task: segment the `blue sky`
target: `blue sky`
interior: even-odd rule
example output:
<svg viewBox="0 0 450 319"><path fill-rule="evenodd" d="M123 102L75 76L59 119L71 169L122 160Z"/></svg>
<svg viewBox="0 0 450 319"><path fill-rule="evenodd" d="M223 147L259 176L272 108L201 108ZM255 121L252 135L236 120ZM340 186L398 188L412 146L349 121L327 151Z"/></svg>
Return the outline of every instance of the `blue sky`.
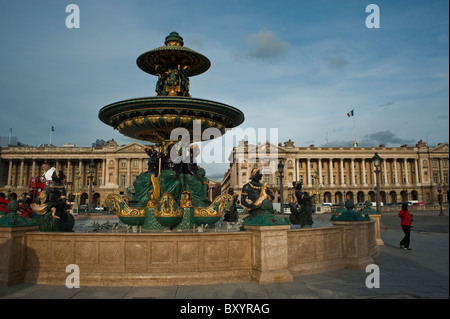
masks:
<svg viewBox="0 0 450 319"><path fill-rule="evenodd" d="M33 145L49 142L51 126L55 127L51 143L58 146L69 142L81 146L89 146L97 139L116 139L121 145L132 141L98 120L98 112L103 106L121 100L154 95L156 78L137 68L136 59L140 54L162 45L166 36L176 30L184 39L184 45L203 54L211 60L211 68L205 73L191 78L191 96L218 101L238 108L246 115L242 128L278 128L278 141L294 140L296 146L350 146L355 133L360 146L398 146L404 144L415 145L420 138L432 145L449 141L449 4L448 0L408 1L351 0L347 1L293 0L268 1L246 0L209 1L89 0L56 1L0 0L0 110L0 135L8 137L10 127L21 143ZM66 5L76 3L80 9L80 29L66 29ZM377 4L380 9L380 28L367 29L365 8L371 3ZM353 109L355 117L349 118L345 115Z"/></svg>

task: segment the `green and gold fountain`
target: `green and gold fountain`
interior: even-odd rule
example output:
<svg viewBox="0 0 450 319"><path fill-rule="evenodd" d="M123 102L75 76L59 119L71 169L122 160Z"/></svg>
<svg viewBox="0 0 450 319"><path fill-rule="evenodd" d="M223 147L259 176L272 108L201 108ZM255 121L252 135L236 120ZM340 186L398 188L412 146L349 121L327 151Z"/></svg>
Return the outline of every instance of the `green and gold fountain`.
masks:
<svg viewBox="0 0 450 319"><path fill-rule="evenodd" d="M149 157L148 171L139 175L133 184L134 192L124 196L110 194L105 201L110 209L114 209L122 222L129 225L139 225L146 229L187 229L200 225L216 223L231 206L233 199L231 195L221 194L212 203L207 200L208 182L204 169L197 165L195 158L198 154L198 146L192 143L201 141L201 132L209 128L216 128L222 135L228 129L238 126L244 121L244 114L236 108L219 102L191 97L189 93L189 78L207 71L211 65L208 58L197 52L184 46L183 38L176 32L172 32L165 39L165 45L144 53L138 57L137 64L143 71L158 77L156 85L156 96L131 99L114 103L103 107L99 112L99 119L128 137L154 143L145 150Z"/></svg>

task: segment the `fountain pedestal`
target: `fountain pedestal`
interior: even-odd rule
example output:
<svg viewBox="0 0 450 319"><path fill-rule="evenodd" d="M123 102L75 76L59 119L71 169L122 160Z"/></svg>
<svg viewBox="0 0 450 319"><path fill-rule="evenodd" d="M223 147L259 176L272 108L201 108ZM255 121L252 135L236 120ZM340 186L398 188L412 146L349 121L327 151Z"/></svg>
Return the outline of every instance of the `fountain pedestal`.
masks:
<svg viewBox="0 0 450 319"><path fill-rule="evenodd" d="M245 229L252 232L252 237L253 265L251 274L252 278L261 284L281 282L289 282L293 281L293 276L288 268L288 239L287 232L290 228L290 225L268 226L255 226L245 225Z"/></svg>

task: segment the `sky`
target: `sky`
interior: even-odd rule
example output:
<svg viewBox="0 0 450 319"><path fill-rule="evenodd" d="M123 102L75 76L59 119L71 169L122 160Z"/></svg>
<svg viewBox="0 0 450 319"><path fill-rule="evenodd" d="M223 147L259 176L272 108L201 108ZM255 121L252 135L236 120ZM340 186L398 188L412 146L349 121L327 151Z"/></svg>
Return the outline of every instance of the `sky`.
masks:
<svg viewBox="0 0 450 319"><path fill-rule="evenodd" d="M194 97L216 101L236 107L244 113L246 121L238 128L266 130L268 141L270 128L277 129L276 140L282 143L290 139L298 146L351 146L354 138L363 146L399 146L405 143L413 147L420 139L432 145L449 141L449 2L445 0L416 1L406 0L296 0L230 0L224 1L80 0L0 0L0 136L12 134L23 144L34 146L51 142L55 146L73 142L77 146L89 146L98 139L109 140L114 138L120 145L138 141L124 136L98 119L98 112L104 106L122 100L156 95L154 90L157 78L142 71L136 65L136 58L143 53L163 45L165 37L174 30L184 38L184 45L208 57L212 65L207 72L190 78L190 94ZM65 10L70 3L79 7L79 28L67 28L65 19L74 12ZM213 167L210 176L220 179L229 164L223 163ZM374 10L366 10L369 4L377 4L379 21ZM224 146L224 159L230 150ZM354 117L346 116L353 109ZM378 27L368 28L378 21Z"/></svg>

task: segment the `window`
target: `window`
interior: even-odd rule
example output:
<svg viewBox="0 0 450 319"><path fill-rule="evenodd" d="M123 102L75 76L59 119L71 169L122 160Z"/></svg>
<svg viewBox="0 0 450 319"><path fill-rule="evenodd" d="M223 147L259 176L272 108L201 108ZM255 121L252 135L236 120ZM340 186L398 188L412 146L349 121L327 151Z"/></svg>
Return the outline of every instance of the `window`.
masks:
<svg viewBox="0 0 450 319"><path fill-rule="evenodd" d="M303 168L303 161L299 160L299 168Z"/></svg>
<svg viewBox="0 0 450 319"><path fill-rule="evenodd" d="M102 176L99 176L98 179L98 185L103 185L103 180Z"/></svg>
<svg viewBox="0 0 450 319"><path fill-rule="evenodd" d="M436 183L438 183L438 174L437 173L433 173L433 181Z"/></svg>
<svg viewBox="0 0 450 319"><path fill-rule="evenodd" d="M124 175L120 175L120 185L121 187L125 187L126 176Z"/></svg>
<svg viewBox="0 0 450 319"><path fill-rule="evenodd" d="M121 168L126 168L126 162L128 161L124 160L121 160Z"/></svg>
<svg viewBox="0 0 450 319"><path fill-rule="evenodd" d="M138 161L139 160L135 159L133 161L133 168L137 168L138 166Z"/></svg>
<svg viewBox="0 0 450 319"><path fill-rule="evenodd" d="M304 179L303 175L300 175L299 178L299 179L302 184Z"/></svg>
<svg viewBox="0 0 450 319"><path fill-rule="evenodd" d="M270 183L270 175L264 175L264 179L267 184L269 185Z"/></svg>

